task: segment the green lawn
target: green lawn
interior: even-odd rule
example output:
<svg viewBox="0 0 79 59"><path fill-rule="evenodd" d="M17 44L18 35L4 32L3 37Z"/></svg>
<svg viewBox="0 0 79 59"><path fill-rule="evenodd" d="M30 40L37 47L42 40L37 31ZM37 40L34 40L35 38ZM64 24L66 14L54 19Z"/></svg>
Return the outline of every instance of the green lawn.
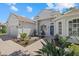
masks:
<svg viewBox="0 0 79 59"><path fill-rule="evenodd" d="M0 36L6 35L6 33L1 33L0 31Z"/></svg>
<svg viewBox="0 0 79 59"><path fill-rule="evenodd" d="M76 56L79 56L79 45L74 44L70 44L72 45L68 47L72 50L73 50Z"/></svg>

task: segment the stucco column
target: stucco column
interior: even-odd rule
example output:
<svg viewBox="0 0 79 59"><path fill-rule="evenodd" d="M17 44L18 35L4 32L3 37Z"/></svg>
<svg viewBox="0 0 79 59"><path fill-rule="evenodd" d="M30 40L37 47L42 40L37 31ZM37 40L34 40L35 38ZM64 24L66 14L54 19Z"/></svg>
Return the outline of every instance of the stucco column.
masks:
<svg viewBox="0 0 79 59"><path fill-rule="evenodd" d="M65 36L66 36L66 27L67 29L66 19L63 19L62 22L62 35Z"/></svg>
<svg viewBox="0 0 79 59"><path fill-rule="evenodd" d="M37 19L36 23L36 27L37 35L39 35L39 21Z"/></svg>

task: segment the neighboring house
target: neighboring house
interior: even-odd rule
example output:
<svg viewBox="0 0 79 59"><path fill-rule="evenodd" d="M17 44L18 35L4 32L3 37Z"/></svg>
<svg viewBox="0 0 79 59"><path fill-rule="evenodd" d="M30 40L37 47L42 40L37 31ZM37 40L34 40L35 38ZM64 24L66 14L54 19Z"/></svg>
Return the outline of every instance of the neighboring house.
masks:
<svg viewBox="0 0 79 59"><path fill-rule="evenodd" d="M2 26L6 26L6 24L4 23L0 23L0 31L2 28Z"/></svg>
<svg viewBox="0 0 79 59"><path fill-rule="evenodd" d="M3 25L0 23L0 30L1 30Z"/></svg>
<svg viewBox="0 0 79 59"><path fill-rule="evenodd" d="M41 32L44 31L46 36L50 36L53 35L51 36L58 34L64 36L75 36L73 35L79 36L79 9L75 8L70 9L68 12L67 12L63 14L60 13L60 12L52 10L53 9L45 9L41 11L40 12L34 19L38 21L36 21L36 26L37 34L40 35L41 35Z"/></svg>
<svg viewBox="0 0 79 59"><path fill-rule="evenodd" d="M7 23L8 31L8 35L15 37L19 37L18 38L20 37L20 33L27 33L27 35L33 34L32 33L34 29L35 24L34 21L31 20L25 17L17 15L13 13L9 16Z"/></svg>

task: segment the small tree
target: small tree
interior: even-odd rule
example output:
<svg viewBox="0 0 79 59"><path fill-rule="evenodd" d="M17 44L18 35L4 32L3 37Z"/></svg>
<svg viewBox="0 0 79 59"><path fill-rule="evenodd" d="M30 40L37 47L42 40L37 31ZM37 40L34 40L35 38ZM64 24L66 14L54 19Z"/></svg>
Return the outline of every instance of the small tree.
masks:
<svg viewBox="0 0 79 59"><path fill-rule="evenodd" d="M2 25L1 33L2 31L2 33L6 33L7 31L7 27L4 25Z"/></svg>

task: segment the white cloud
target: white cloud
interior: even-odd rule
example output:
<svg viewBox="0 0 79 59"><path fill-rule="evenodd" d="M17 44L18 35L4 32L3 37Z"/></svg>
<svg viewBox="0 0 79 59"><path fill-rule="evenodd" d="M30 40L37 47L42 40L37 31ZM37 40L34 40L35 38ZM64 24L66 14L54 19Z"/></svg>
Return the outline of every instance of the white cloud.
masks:
<svg viewBox="0 0 79 59"><path fill-rule="evenodd" d="M9 6L13 5L14 6L17 4L15 3L8 3Z"/></svg>
<svg viewBox="0 0 79 59"><path fill-rule="evenodd" d="M64 8L68 8L75 7L75 3L47 3L48 8L47 6L47 8L58 10L61 12L62 12Z"/></svg>
<svg viewBox="0 0 79 59"><path fill-rule="evenodd" d="M73 3L58 3L58 6L66 7L67 8L74 7L76 5Z"/></svg>
<svg viewBox="0 0 79 59"><path fill-rule="evenodd" d="M18 9L14 6L9 7L14 11L18 11Z"/></svg>
<svg viewBox="0 0 79 59"><path fill-rule="evenodd" d="M50 9L54 7L55 6L51 3L47 3L47 7L48 5L47 9Z"/></svg>
<svg viewBox="0 0 79 59"><path fill-rule="evenodd" d="M26 8L27 12L32 12L32 7L28 6Z"/></svg>
<svg viewBox="0 0 79 59"><path fill-rule="evenodd" d="M34 18L35 17L31 17L32 21Z"/></svg>
<svg viewBox="0 0 79 59"><path fill-rule="evenodd" d="M16 11L18 11L18 8L16 8L16 3L7 3L7 4L11 10Z"/></svg>
<svg viewBox="0 0 79 59"><path fill-rule="evenodd" d="M58 3L57 5L56 3L55 9L57 9L61 11L62 10L65 8L68 8L75 7L75 4L73 3Z"/></svg>

